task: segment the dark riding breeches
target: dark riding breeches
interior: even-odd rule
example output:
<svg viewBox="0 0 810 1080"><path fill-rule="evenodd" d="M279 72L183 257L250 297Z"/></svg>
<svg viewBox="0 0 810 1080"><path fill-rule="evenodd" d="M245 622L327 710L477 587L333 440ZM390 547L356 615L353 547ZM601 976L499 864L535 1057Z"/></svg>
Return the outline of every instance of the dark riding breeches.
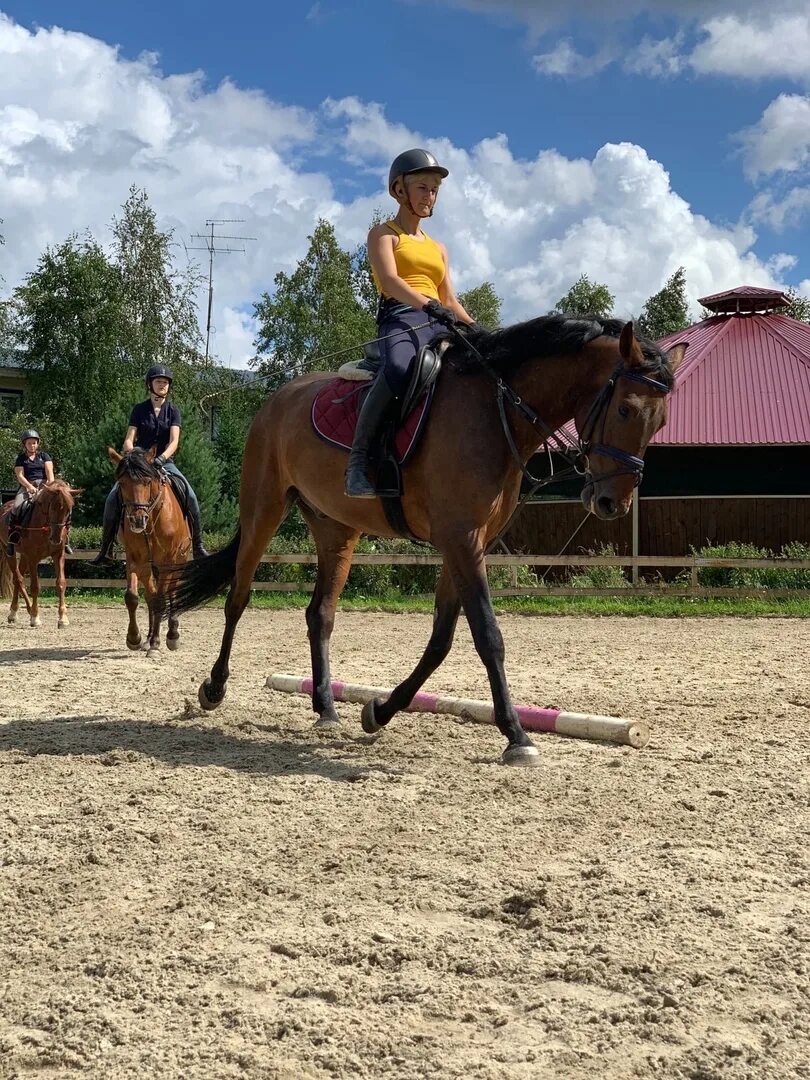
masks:
<svg viewBox="0 0 810 1080"><path fill-rule="evenodd" d="M379 345L382 362L381 370L392 393L397 397L401 397L407 389L412 362L421 348L429 343L441 329L440 325L428 317L424 312L401 305L397 314L392 317L383 319L378 325L378 332L381 338Z"/></svg>

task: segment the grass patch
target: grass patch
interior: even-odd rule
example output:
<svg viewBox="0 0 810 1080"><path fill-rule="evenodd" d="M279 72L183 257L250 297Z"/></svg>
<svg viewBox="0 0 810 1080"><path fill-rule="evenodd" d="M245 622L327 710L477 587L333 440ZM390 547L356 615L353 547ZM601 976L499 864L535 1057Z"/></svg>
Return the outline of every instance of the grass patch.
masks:
<svg viewBox="0 0 810 1080"><path fill-rule="evenodd" d="M631 596L602 597L554 596L496 597L493 601L496 612L527 615L644 616L675 618L717 616L758 617L763 616L810 617L810 597L753 597L747 598L701 597ZM429 595L405 595L393 591L375 595L354 595L341 598L338 609L346 611L368 611L398 613L428 613L433 611L433 597ZM304 609L311 599L308 593L289 593L255 592L250 603L255 610ZM67 591L70 606L115 606L123 604L123 590L81 589L77 587ZM224 597L217 597L207 606L221 609L224 605ZM42 600L54 599L53 589L42 589Z"/></svg>

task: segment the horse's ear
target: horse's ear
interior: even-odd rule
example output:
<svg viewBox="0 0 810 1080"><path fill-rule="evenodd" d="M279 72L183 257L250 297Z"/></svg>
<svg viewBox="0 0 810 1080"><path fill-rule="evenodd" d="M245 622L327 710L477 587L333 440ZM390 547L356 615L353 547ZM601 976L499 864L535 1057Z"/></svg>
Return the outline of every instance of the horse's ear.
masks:
<svg viewBox="0 0 810 1080"><path fill-rule="evenodd" d="M688 342L683 342L672 347L667 353L667 358L670 368L674 373L683 361L686 352L689 346Z"/></svg>
<svg viewBox="0 0 810 1080"><path fill-rule="evenodd" d="M623 359L628 365L632 365L637 361L638 355L635 344L634 325L632 319L623 326L619 340L619 350Z"/></svg>
<svg viewBox="0 0 810 1080"><path fill-rule="evenodd" d="M113 463L117 465L122 459L122 455L117 452L114 448L108 446L107 453L109 458Z"/></svg>
<svg viewBox="0 0 810 1080"><path fill-rule="evenodd" d="M156 447L154 446L146 452L145 457L146 461L151 464L154 460L156 456Z"/></svg>

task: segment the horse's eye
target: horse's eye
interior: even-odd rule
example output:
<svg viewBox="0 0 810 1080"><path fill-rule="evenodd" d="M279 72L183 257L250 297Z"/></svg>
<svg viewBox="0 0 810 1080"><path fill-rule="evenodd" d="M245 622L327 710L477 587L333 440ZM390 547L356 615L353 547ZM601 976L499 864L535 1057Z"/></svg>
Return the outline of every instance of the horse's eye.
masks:
<svg viewBox="0 0 810 1080"><path fill-rule="evenodd" d="M618 413L622 419L626 419L629 417L630 413L628 406L624 405L620 405L618 408Z"/></svg>

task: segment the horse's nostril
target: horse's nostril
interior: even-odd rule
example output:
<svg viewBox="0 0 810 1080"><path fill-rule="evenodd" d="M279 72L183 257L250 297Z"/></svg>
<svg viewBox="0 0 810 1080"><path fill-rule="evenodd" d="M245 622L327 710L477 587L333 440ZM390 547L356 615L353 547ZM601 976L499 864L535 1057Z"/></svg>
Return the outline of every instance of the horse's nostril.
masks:
<svg viewBox="0 0 810 1080"><path fill-rule="evenodd" d="M600 496L597 502L598 507L601 513L606 516L612 516L615 512L615 504L613 500L607 496Z"/></svg>

